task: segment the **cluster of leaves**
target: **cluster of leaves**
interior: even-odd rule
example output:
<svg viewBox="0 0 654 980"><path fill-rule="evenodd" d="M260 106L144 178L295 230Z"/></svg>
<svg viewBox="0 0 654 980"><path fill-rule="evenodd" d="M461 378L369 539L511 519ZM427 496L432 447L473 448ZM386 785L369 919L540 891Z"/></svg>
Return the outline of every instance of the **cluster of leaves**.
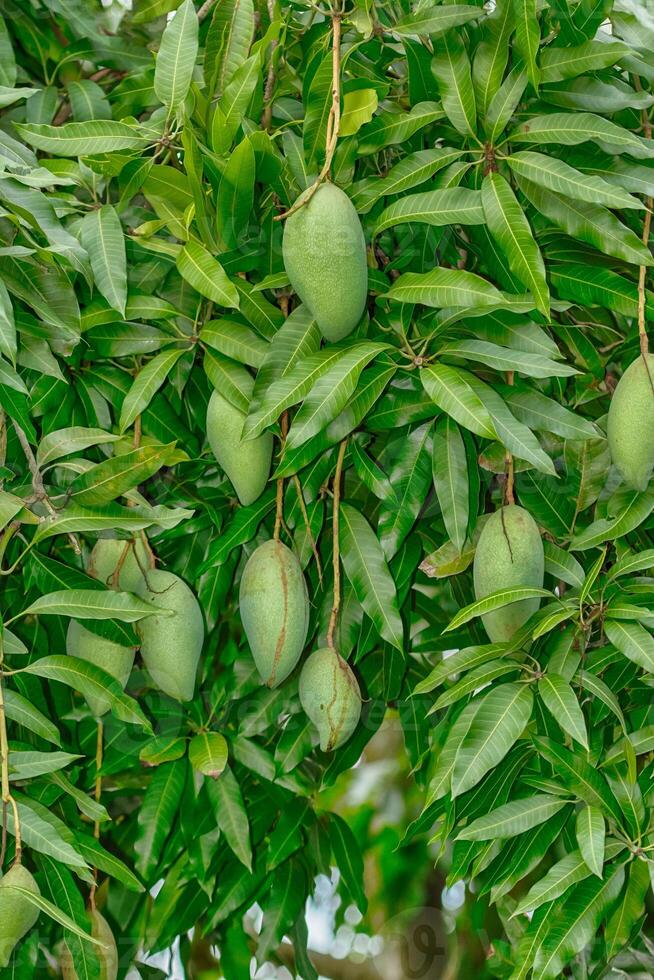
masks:
<svg viewBox="0 0 654 980"><path fill-rule="evenodd" d="M220 948L219 976L247 977L251 958L277 961L284 935L293 939L296 975L312 980L304 911L316 875L338 865L343 895L365 914L364 855L401 839L413 887L428 881L435 841L451 881L472 880L493 950L483 971L510 980L608 976L613 963L653 971L654 959L642 931L653 851L652 594L654 491L625 490L610 464L604 420L615 379L638 354L638 326L654 308L647 282L654 147L647 111L654 102L654 20L630 0L497 0L496 5L359 1L342 15L341 123L331 176L359 210L369 248L369 310L352 337L325 345L309 312L296 304L283 268L279 216L314 179L323 164L333 81L331 18L311 3L249 0L137 0L131 12L83 0L6 0L0 26L0 360L3 643L0 722L9 728L8 776L29 864L44 896L39 927L18 949L8 975L46 975L38 943L54 951L65 938L80 978L100 975L84 902L96 871L100 903L119 940L122 972L145 953L168 949L179 936L186 968ZM323 643L332 604L332 481L342 440L346 441L339 539L344 574L337 646L354 668L365 696L362 720L351 741L333 755L322 755L298 704L296 675L274 692L261 687L239 625L236 598L242 563L272 533L277 485L282 487L284 538L300 555L312 599L311 647ZM125 693L100 668L63 656L70 617L102 636L134 644L134 623L153 610L133 595L108 590L85 571L90 548L105 533L143 536L159 561L195 588L208 628L195 701L183 708L157 692L139 668ZM502 501L507 475L545 536L546 576L541 609L508 644L487 644L478 616L531 590L474 602L470 567L484 518ZM360 758L390 712L401 719L406 761L423 802L381 844L371 807L345 818L324 808L325 796ZM204 414L213 387L246 414L246 435L272 430L278 438L275 470L260 500L242 508L207 447ZM220 778L203 777L203 752L186 753L190 736L210 732L223 734L229 751ZM100 796L95 795L97 726L80 696L102 689L113 709L104 722ZM377 909L394 915L407 895L388 859L379 862ZM259 934L246 930L242 914L256 901L264 914ZM15 810L4 806L5 859L11 859Z"/></svg>

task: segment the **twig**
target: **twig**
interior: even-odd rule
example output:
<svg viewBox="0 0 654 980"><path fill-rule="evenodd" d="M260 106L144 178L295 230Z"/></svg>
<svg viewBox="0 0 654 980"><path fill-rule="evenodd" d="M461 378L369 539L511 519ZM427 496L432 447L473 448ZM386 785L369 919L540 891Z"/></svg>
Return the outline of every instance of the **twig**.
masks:
<svg viewBox="0 0 654 980"><path fill-rule="evenodd" d="M283 521L283 499L284 481L283 477L277 480L276 503L276 512L274 530L273 536L276 541L280 539L280 533ZM288 430L288 412L284 411L281 417L281 439L280 456L283 454Z"/></svg>
<svg viewBox="0 0 654 980"><path fill-rule="evenodd" d="M317 547L311 528L300 481L298 475L294 473L293 478L294 485L296 489L299 504L316 564L320 585L321 589L323 586L322 568L319 554Z"/></svg>
<svg viewBox="0 0 654 980"><path fill-rule="evenodd" d="M341 24L342 12L334 11L331 16L332 26L332 103L327 123L326 144L326 153L324 165L315 181L301 197L285 213L275 216L274 220L279 221L288 217L307 204L330 173L332 162L337 145L340 126L340 100Z"/></svg>
<svg viewBox="0 0 654 980"><path fill-rule="evenodd" d="M333 544L333 601L327 633L327 645L334 650L334 635L340 604L340 558L339 537L340 515L340 503L342 472L344 458L347 445L347 438L340 443L333 485L333 507L332 522Z"/></svg>
<svg viewBox="0 0 654 980"><path fill-rule="evenodd" d="M42 476L39 469L34 454L27 438L22 428L13 420L13 425L15 430L28 464L32 478L32 484L36 500L43 501L47 509L50 516L56 516L57 512L52 503L45 489ZM75 535L69 532L67 536L76 555L81 555L81 547Z"/></svg>

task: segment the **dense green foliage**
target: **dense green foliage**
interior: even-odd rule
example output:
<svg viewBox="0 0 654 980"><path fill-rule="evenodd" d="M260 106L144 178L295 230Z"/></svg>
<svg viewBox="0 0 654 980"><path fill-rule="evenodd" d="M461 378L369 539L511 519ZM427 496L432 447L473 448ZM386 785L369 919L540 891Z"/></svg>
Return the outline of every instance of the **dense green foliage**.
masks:
<svg viewBox="0 0 654 980"><path fill-rule="evenodd" d="M146 956L173 948L186 976L245 980L253 962L285 965L305 980L319 976L307 949L306 903L322 873L336 882L335 924L370 935L402 934L414 975L544 980L654 974L648 919L654 851L654 613L654 401L645 327L653 311L649 215L654 193L654 19L639 0L500 0L493 5L369 0L333 10L299 0L134 0L134 10L96 0L4 0L0 23L0 582L1 962L32 923L0 978L52 976L55 962L84 980L115 976L114 934L120 975L162 976ZM322 975L366 977L370 962L314 957ZM466 894L442 912L440 893L463 880ZM380 958L379 977L409 974ZM436 909L426 934L410 932Z"/></svg>

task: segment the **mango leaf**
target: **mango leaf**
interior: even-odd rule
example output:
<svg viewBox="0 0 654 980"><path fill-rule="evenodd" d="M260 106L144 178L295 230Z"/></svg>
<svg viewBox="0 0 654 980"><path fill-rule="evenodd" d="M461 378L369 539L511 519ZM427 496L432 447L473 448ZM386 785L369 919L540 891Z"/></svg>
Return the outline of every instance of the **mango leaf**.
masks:
<svg viewBox="0 0 654 980"><path fill-rule="evenodd" d="M173 17L164 29L156 59L154 81L154 90L157 96L171 111L175 111L185 98L190 86L198 50L198 20L193 0L184 0L178 8Z"/></svg>
<svg viewBox="0 0 654 980"><path fill-rule="evenodd" d="M197 292L221 306L239 309L240 303L238 293L235 286L229 279L220 263L207 252L205 248L196 241L191 240L184 245L177 258L177 268L183 277Z"/></svg>
<svg viewBox="0 0 654 980"><path fill-rule="evenodd" d="M98 209L89 211L82 221L81 228L81 241L89 256L96 286L112 308L116 310L124 316L127 297L127 275L125 243L121 223L115 209L110 205L105 205Z"/></svg>

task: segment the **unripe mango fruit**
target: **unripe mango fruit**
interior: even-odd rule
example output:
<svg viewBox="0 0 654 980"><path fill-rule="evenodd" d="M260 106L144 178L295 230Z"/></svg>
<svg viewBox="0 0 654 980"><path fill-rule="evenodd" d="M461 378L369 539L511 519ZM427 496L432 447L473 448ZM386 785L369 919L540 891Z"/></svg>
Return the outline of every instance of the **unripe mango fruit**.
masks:
<svg viewBox="0 0 654 980"><path fill-rule="evenodd" d="M144 575L150 568L150 559L143 541L139 538L132 539L100 538L92 548L87 571L105 586L131 592L138 592L143 585ZM120 570L114 583L114 575L120 563Z"/></svg>
<svg viewBox="0 0 654 980"><path fill-rule="evenodd" d="M33 875L22 865L15 863L0 880L0 969L7 966L16 945L35 924L39 916L39 909L28 899L9 886L22 888L36 895L41 894Z"/></svg>
<svg viewBox="0 0 654 980"><path fill-rule="evenodd" d="M141 637L141 653L143 661L154 683L160 690L179 701L190 701L194 695L196 675L204 638L204 624L201 609L193 592L182 579L170 572L160 569L153 569L147 576L148 587L139 591L141 596L164 610L172 610L172 615L165 613L149 616L139 621L137 629Z"/></svg>
<svg viewBox="0 0 654 980"><path fill-rule="evenodd" d="M643 491L647 488L654 469L654 354L648 354L644 357L640 356L629 365L615 388L608 413L607 428L608 442L612 460L626 484L633 489Z"/></svg>
<svg viewBox="0 0 654 980"><path fill-rule="evenodd" d="M118 952L116 942L109 924L99 911L93 910L88 913L91 925L91 935L103 945L94 947L100 966L99 980L116 980L118 972ZM79 980L79 976L76 972L72 956L67 946L64 944L61 954L60 963L64 980Z"/></svg>
<svg viewBox="0 0 654 980"><path fill-rule="evenodd" d="M529 513L518 505L510 505L501 508L489 517L479 537L474 560L474 581L475 595L478 600L501 589L521 586L542 588L544 576L544 554L542 541L538 527ZM495 643L509 640L513 634L539 608L540 598L517 601L481 616L483 623L490 640Z"/></svg>
<svg viewBox="0 0 654 980"><path fill-rule="evenodd" d="M241 411L215 390L209 400L206 423L207 437L213 454L232 484L241 504L246 506L257 500L266 486L271 466L273 443L273 435L268 432L249 440L243 440L241 437L246 415Z"/></svg>
<svg viewBox="0 0 654 980"><path fill-rule="evenodd" d="M100 667L117 680L123 690L129 679L134 662L135 648L123 646L92 633L75 620L71 620L67 631L66 646L67 653ZM101 694L94 695L88 694L84 696L91 711L97 719L109 711L111 706L110 700Z"/></svg>
<svg viewBox="0 0 654 980"><path fill-rule="evenodd" d="M318 730L321 750L328 751L337 748L349 739L358 724L361 711L361 698L359 686L355 676L348 664L333 648L325 647L317 650L307 659L300 674L299 685L299 698L305 713Z"/></svg>
<svg viewBox="0 0 654 980"><path fill-rule="evenodd" d="M283 259L286 272L296 293L314 316L323 335L327 340L335 342L347 336L357 325L365 309L368 286L368 276L365 239L359 218L348 196L333 183L323 183L307 202L286 219L283 237ZM298 199L298 204L308 195L306 190Z"/></svg>
<svg viewBox="0 0 654 980"><path fill-rule="evenodd" d="M270 540L259 546L248 559L241 578L239 602L241 619L256 666L263 681L271 688L277 687L292 672L299 660L306 641L310 609L306 585L299 561L294 553L280 541Z"/></svg>

